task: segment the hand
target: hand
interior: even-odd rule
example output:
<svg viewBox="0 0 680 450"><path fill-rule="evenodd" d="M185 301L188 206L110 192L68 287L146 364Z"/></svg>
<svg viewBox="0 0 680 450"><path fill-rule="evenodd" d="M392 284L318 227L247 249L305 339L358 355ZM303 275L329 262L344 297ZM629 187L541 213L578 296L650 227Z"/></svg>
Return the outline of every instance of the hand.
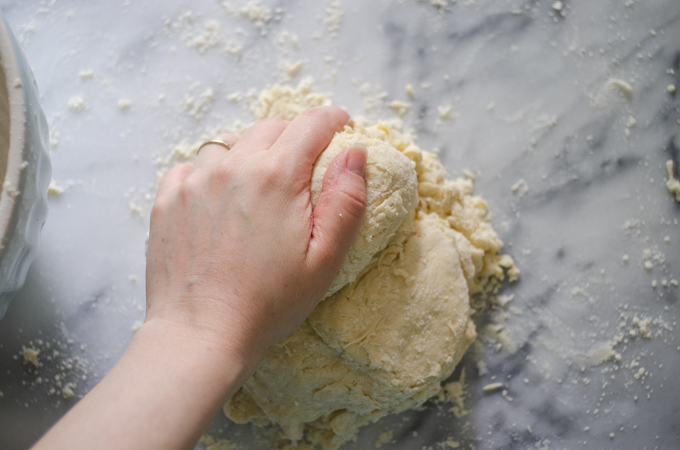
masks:
<svg viewBox="0 0 680 450"><path fill-rule="evenodd" d="M229 151L217 144L204 147L193 164L174 166L162 180L152 212L147 265L147 322L161 321L177 333L225 344L246 358L259 360L271 345L293 332L323 297L360 228L366 201L363 176L366 160L365 149L351 148L338 155L325 175L322 195L313 210L310 200L309 183L313 164L336 133L351 120L345 111L331 107L318 107L303 113L291 122L277 119L259 121L239 138L233 135L221 135L221 139L234 144Z"/></svg>
<svg viewBox="0 0 680 450"><path fill-rule="evenodd" d="M309 183L314 162L333 137L350 119L340 108L322 107L307 111L291 122L272 119L258 122L240 137L222 134L221 138L234 144L230 151L215 145L204 147L194 163L176 166L162 180L152 212L147 268L147 318L119 361L104 379L66 414L36 445L35 449L191 449L215 413L246 380L270 346L293 331L303 321L326 292L359 229L365 207L364 172L366 160L365 149L351 148L339 154L325 174L322 195L313 210L310 202Z"/></svg>

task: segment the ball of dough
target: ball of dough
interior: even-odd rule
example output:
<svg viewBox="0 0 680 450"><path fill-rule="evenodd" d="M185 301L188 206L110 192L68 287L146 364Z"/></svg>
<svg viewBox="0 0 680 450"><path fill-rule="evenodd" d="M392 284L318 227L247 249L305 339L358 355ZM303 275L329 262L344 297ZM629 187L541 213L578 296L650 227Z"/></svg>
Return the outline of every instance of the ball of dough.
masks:
<svg viewBox="0 0 680 450"><path fill-rule="evenodd" d="M405 218L418 204L417 179L414 162L386 141L367 136L361 127L351 128L346 126L345 130L336 134L325 151L321 154L315 163L310 183L311 201L315 206L322 192L323 179L327 169L335 157L342 151L357 143L363 143L367 149L367 163L365 173L365 181L367 200L367 205L361 228L358 236L346 255L339 271L326 295L328 297L347 284L355 280L357 275L367 266L373 256L386 247Z"/></svg>
<svg viewBox="0 0 680 450"><path fill-rule="evenodd" d="M361 231L329 293L335 292L317 306L308 319L290 336L272 348L243 387L224 407L225 414L236 422L273 423L282 427L284 439L295 441L303 439L324 449L336 449L345 442L355 439L360 428L386 415L419 406L440 391L442 381L449 376L475 337L475 328L471 318L470 295L494 288L496 280L503 280L505 269L512 280L519 273L510 256L498 254L502 244L487 220L486 202L472 195L472 182L468 180L446 181L444 168L435 156L419 149L410 139L386 121L373 125L338 133L326 152L318 158L311 182L312 202L319 200L324 172L336 154L356 142L363 142L369 150L366 180L369 204Z"/></svg>
<svg viewBox="0 0 680 450"><path fill-rule="evenodd" d="M289 439L301 439L306 426L307 438L327 448L335 448L354 437L360 427L391 413L419 406L439 391L441 382L450 375L476 335L470 312L467 286L453 232L446 221L433 214L414 221L409 218L389 245L361 274L360 278L320 304L305 323L289 337L272 348L255 373L244 385L238 399L225 405L225 413L233 419L244 421L267 418L280 425Z"/></svg>

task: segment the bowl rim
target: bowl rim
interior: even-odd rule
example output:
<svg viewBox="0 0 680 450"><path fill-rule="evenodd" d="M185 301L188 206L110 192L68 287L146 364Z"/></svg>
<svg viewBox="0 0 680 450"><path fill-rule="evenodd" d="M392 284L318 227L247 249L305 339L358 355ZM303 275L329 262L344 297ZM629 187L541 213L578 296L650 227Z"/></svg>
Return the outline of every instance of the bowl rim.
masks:
<svg viewBox="0 0 680 450"><path fill-rule="evenodd" d="M5 239L8 235L15 208L19 203L17 199L21 193L20 188L22 171L28 166L24 161L24 149L26 141L26 104L23 80L19 60L15 52L9 28L4 19L0 21L0 70L4 70L5 74L6 85L2 88L7 90L10 113L10 135L7 159L7 166L4 181L0 187L0 253L6 245Z"/></svg>

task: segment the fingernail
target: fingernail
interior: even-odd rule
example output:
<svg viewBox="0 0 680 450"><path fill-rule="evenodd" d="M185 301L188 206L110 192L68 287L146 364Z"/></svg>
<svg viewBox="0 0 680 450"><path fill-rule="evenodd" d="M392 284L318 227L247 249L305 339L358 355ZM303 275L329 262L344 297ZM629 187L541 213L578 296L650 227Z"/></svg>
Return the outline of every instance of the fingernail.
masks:
<svg viewBox="0 0 680 450"><path fill-rule="evenodd" d="M354 122L352 117L350 117L345 125L346 126L348 126L352 128L354 127Z"/></svg>
<svg viewBox="0 0 680 450"><path fill-rule="evenodd" d="M352 172L358 175L363 177L365 169L367 157L367 150L366 146L362 143L356 143L348 150L347 165L347 169Z"/></svg>

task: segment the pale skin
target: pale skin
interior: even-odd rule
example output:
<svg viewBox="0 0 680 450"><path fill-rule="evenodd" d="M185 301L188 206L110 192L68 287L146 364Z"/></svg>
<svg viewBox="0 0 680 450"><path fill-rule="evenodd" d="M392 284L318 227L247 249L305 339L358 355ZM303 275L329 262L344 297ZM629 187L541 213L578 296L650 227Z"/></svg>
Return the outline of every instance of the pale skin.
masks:
<svg viewBox="0 0 680 450"><path fill-rule="evenodd" d="M243 384L272 345L292 333L312 311L328 289L360 227L366 201L363 175L366 162L366 148L348 148L337 156L325 175L322 195L314 209L310 203L309 184L313 163L335 134L352 120L339 108L321 107L309 110L289 122L277 119L261 120L240 136L224 134L217 138L234 145L230 151L218 145L204 146L194 163L175 166L162 179L152 211L146 276L147 312L145 323L136 333L120 360L96 387L82 399L38 441L34 449L191 449L219 409Z"/></svg>

